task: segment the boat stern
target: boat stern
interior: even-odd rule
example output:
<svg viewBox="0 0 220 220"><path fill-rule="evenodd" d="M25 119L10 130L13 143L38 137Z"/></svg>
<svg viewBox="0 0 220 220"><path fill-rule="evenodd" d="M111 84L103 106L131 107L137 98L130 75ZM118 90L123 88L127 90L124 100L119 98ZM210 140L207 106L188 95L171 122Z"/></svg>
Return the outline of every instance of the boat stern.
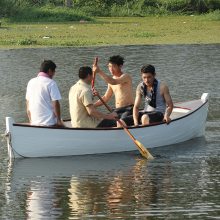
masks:
<svg viewBox="0 0 220 220"><path fill-rule="evenodd" d="M209 93L203 93L201 97L202 102L204 103L208 101L209 97Z"/></svg>
<svg viewBox="0 0 220 220"><path fill-rule="evenodd" d="M17 154L13 151L12 144L12 137L13 127L13 123L15 123L14 119L11 117L6 117L6 128L5 135L7 143L8 155L10 159L17 157L19 157L15 155Z"/></svg>
<svg viewBox="0 0 220 220"><path fill-rule="evenodd" d="M208 105L209 93L203 93L201 97L202 104L203 103L205 104L203 108L204 108L204 112L201 120L203 124L203 126L201 126L201 129L197 136L198 137L204 136L205 134L206 120L207 120L208 112Z"/></svg>

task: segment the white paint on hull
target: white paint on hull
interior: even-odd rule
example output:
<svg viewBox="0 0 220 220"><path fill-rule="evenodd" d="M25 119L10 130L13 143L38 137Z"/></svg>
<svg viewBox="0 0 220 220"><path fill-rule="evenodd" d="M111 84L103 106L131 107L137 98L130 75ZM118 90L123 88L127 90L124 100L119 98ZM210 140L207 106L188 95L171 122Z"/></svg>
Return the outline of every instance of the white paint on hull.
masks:
<svg viewBox="0 0 220 220"><path fill-rule="evenodd" d="M136 150L136 147L133 142L122 129L105 129L70 129L37 127L19 124L15 124L13 119L7 116L6 121L6 131L10 134L8 137L8 154L10 158L15 157L44 157L59 156L82 155L89 154L108 153L128 151ZM178 103L172 114L173 121L168 125L164 124L134 128L129 129L136 139L138 140L148 148L151 148L179 143L197 137L204 135L206 118L207 118L208 106L208 94L204 93L200 100Z"/></svg>

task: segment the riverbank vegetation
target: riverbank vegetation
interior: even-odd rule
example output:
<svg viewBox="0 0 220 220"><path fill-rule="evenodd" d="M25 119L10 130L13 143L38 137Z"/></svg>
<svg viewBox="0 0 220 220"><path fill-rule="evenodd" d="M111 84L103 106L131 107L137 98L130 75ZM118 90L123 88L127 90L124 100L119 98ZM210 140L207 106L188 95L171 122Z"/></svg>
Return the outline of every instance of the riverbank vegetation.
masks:
<svg viewBox="0 0 220 220"><path fill-rule="evenodd" d="M42 21L47 22L68 21L91 20L91 17L110 17L108 16L118 17L129 16L127 17L137 16L137 17L153 15L169 15L174 14L183 15L207 13L220 9L220 0L85 0L21 0L0 0L0 17L9 19L9 21L18 22Z"/></svg>
<svg viewBox="0 0 220 220"><path fill-rule="evenodd" d="M218 0L116 0L52 0L0 0L0 48L29 47L66 46L83 46L106 45L139 44L168 44L203 43L220 43L220 1Z"/></svg>
<svg viewBox="0 0 220 220"><path fill-rule="evenodd" d="M27 47L64 46L86 46L117 45L152 44L190 44L213 43L220 43L220 22L211 20L210 17L202 16L151 16L147 17L108 17L98 18L94 21L86 21L82 20L78 22L46 23L3 23L0 29L0 47L4 48Z"/></svg>

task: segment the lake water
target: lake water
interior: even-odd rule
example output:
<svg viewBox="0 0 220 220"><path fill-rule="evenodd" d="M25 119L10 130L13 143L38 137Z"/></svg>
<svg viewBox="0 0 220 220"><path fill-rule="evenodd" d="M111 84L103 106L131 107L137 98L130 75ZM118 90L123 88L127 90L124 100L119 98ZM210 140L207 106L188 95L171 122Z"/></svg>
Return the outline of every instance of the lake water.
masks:
<svg viewBox="0 0 220 220"><path fill-rule="evenodd" d="M5 133L5 116L13 116L18 123L27 121L25 106L25 93L27 82L37 74L42 59L52 59L58 66L55 79L60 89L63 98L61 102L63 118L69 118L68 101L68 92L71 85L77 81L77 73L80 66L85 65L91 65L95 56L100 56L100 65L107 73L107 61L109 56L119 54L125 57L124 71L133 75L134 89L140 80L140 67L144 64L150 63L156 66L157 78L168 83L174 102L200 98L203 92L210 93L209 111L205 136L179 144L150 150L151 154L156 155L156 160L146 161L141 158L138 152L56 158L17 159L11 165L7 156L6 144L4 140L0 143L0 219L220 219L220 64L220 44L210 45L191 45L125 46L78 48L57 48L35 49L0 50L0 132ZM107 85L97 77L95 87L103 94ZM113 106L112 100L109 105Z"/></svg>

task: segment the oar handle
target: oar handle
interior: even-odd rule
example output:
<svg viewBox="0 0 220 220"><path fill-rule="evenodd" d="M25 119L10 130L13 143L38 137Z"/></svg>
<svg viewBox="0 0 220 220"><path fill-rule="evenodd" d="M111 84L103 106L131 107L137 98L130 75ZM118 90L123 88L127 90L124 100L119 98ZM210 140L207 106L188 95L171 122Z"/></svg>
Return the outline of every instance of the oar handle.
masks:
<svg viewBox="0 0 220 220"><path fill-rule="evenodd" d="M93 77L91 85L92 89L94 89L95 77L95 75L97 74L93 73Z"/></svg>
<svg viewBox="0 0 220 220"><path fill-rule="evenodd" d="M97 73L93 72L93 77L91 85L92 89L94 89L95 80L96 74ZM98 57L96 57L94 61L93 65L97 65L98 61Z"/></svg>
<svg viewBox="0 0 220 220"><path fill-rule="evenodd" d="M110 106L107 105L107 104L97 92L97 96L100 100L105 106L108 110L109 112L113 112L113 111Z"/></svg>

